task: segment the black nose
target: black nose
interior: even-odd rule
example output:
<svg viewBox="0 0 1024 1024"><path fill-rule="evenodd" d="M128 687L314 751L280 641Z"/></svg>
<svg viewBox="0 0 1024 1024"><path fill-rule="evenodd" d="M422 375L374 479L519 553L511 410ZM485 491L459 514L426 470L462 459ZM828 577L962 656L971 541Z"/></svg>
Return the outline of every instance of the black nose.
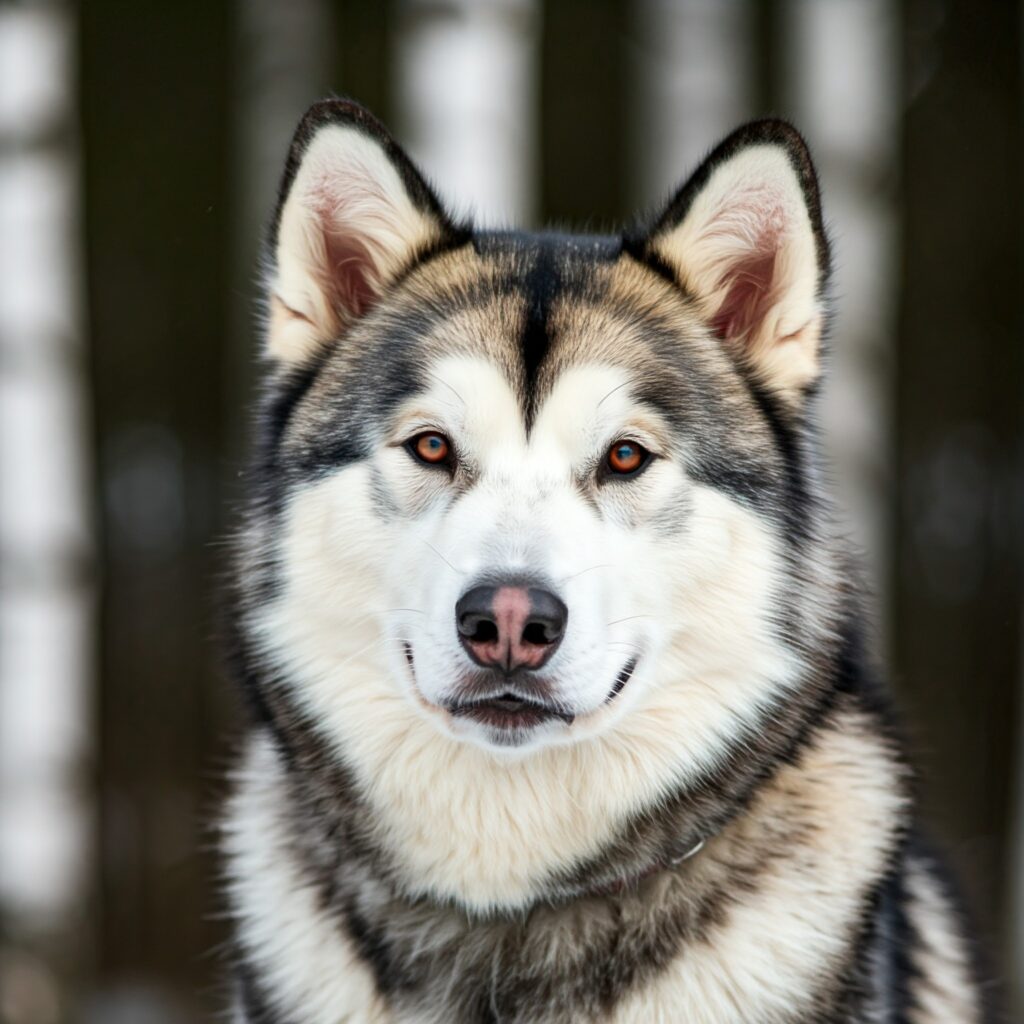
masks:
<svg viewBox="0 0 1024 1024"><path fill-rule="evenodd" d="M468 591L456 604L456 624L460 639L473 660L483 666L502 668L508 672L518 669L537 669L547 662L558 646L565 632L568 614L567 608L558 597L546 590L514 584L493 586L477 586Z"/></svg>

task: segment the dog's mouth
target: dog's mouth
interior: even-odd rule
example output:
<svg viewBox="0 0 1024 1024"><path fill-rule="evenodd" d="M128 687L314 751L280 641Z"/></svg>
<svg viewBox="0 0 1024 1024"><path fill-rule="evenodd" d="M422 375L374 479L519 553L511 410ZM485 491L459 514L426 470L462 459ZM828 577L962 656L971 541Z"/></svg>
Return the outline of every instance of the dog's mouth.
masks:
<svg viewBox="0 0 1024 1024"><path fill-rule="evenodd" d="M446 708L454 717L468 719L491 728L520 730L529 729L554 721L560 721L570 726L576 715L554 705L527 698L510 690L493 697L463 702L447 703Z"/></svg>
<svg viewBox="0 0 1024 1024"><path fill-rule="evenodd" d="M526 695L513 689L502 689L492 694L478 695L471 699L446 701L440 706L455 718L473 721L495 730L522 731L553 722L560 722L571 726L577 716L558 704L538 699L533 695ZM602 703L606 706L611 703L625 687L633 675L639 659L635 656L629 659L618 673L610 690ZM402 647L405 658L415 683L415 660L411 644L403 642Z"/></svg>

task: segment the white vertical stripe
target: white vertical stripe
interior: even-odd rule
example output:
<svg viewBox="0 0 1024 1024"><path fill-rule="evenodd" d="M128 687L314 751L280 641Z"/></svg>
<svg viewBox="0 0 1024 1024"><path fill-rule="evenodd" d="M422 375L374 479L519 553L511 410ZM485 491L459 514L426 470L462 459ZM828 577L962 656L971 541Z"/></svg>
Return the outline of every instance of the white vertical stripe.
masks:
<svg viewBox="0 0 1024 1024"><path fill-rule="evenodd" d="M89 748L93 605L90 499L84 438L89 436L80 339L77 165L70 124L73 24L63 3L39 4L0 8L0 913L7 918L11 937L56 933L80 907L88 860L89 815L81 784Z"/></svg>
<svg viewBox="0 0 1024 1024"><path fill-rule="evenodd" d="M291 138L302 115L311 104L338 88L330 76L336 30L325 0L236 0L234 5L237 30L234 97L234 165L232 169L233 283L234 306L231 311L231 343L227 347L226 406L237 412L249 406L253 384L253 371L261 343L255 326L254 297L258 292L260 247L276 201L277 190ZM239 413L229 418L229 456L241 464L246 446L249 418Z"/></svg>
<svg viewBox="0 0 1024 1024"><path fill-rule="evenodd" d="M636 88L633 104L631 150L635 154L633 194L636 205L646 207L662 201L678 187L717 141L751 115L752 93L751 7L742 0L640 0L635 12L637 45L631 50L630 76Z"/></svg>
<svg viewBox="0 0 1024 1024"><path fill-rule="evenodd" d="M788 51L777 56L785 74L785 107L810 141L822 181L826 221L834 242L834 291L836 314L828 363L828 379L821 407L836 492L849 521L854 542L866 552L868 580L881 603L877 625L884 628L887 572L891 552L887 511L892 485L893 416L891 407L895 322L894 283L898 268L893 210L896 187L899 121L897 8L885 0L789 0L783 9L784 25L780 37L788 42Z"/></svg>
<svg viewBox="0 0 1024 1024"><path fill-rule="evenodd" d="M888 542L886 500L891 482L892 415L890 405L894 320L893 273L897 270L892 210L897 158L897 10L883 0L790 0L781 8L783 52L772 56L783 78L781 108L809 138L821 174L827 225L835 241L834 293L837 316L828 362L828 381L821 408L832 472L832 485L847 516L853 539L866 552L868 581L883 603L878 622L883 626ZM632 150L636 155L636 198L645 205L664 200L715 142L756 112L754 102L754 5L742 0L642 0L638 7L634 74L638 90L634 108Z"/></svg>
<svg viewBox="0 0 1024 1024"><path fill-rule="evenodd" d="M534 0L450 0L446 4L425 0L408 0L402 5L395 63L399 137L454 211L471 213L482 226L528 225L535 213L537 40L539 21Z"/></svg>

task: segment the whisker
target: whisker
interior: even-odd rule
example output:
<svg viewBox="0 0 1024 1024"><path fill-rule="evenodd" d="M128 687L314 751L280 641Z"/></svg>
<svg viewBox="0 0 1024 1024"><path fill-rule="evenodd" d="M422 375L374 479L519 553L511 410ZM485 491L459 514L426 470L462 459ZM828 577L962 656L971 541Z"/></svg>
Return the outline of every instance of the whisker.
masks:
<svg viewBox="0 0 1024 1024"><path fill-rule="evenodd" d="M426 612L415 608L390 608L392 609L367 610L348 623L350 627L358 625L370 619L380 616L403 613L413 613L426 615Z"/></svg>
<svg viewBox="0 0 1024 1024"><path fill-rule="evenodd" d="M624 381L605 394L597 404L596 409L600 409L601 405L616 392L627 386L632 382L628 381Z"/></svg>
<svg viewBox="0 0 1024 1024"><path fill-rule="evenodd" d="M357 650L351 653L340 662L332 667L332 671L337 671L343 669L362 656L374 649L393 642L409 643L411 639L391 636L380 636Z"/></svg>
<svg viewBox="0 0 1024 1024"><path fill-rule="evenodd" d="M606 628L625 622L643 618L651 618L652 616L644 614L636 614L608 622L605 625Z"/></svg>
<svg viewBox="0 0 1024 1024"><path fill-rule="evenodd" d="M568 582L596 569L607 568L612 568L611 564L605 563L593 565L568 576L564 577L558 581L559 585L563 585Z"/></svg>
<svg viewBox="0 0 1024 1024"><path fill-rule="evenodd" d="M429 541L425 538L421 537L419 539L445 563L454 572L459 575L465 575L462 571L458 569Z"/></svg>
<svg viewBox="0 0 1024 1024"><path fill-rule="evenodd" d="M433 371L428 371L428 375L441 384L449 389L460 401L465 406L466 402L459 392L448 382L435 372Z"/></svg>

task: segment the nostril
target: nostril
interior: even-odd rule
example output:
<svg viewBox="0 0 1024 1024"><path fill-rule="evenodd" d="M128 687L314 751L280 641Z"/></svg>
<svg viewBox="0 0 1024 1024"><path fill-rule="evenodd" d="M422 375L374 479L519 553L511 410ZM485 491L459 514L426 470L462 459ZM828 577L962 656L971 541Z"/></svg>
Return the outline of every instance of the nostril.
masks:
<svg viewBox="0 0 1024 1024"><path fill-rule="evenodd" d="M527 623L522 633L523 642L533 645L548 645L560 639L561 631L557 624L535 620Z"/></svg>
<svg viewBox="0 0 1024 1024"><path fill-rule="evenodd" d="M490 618L474 617L474 621L460 626L460 631L467 640L477 643L492 643L497 641L499 637L498 625Z"/></svg>
<svg viewBox="0 0 1024 1024"><path fill-rule="evenodd" d="M553 647L560 642L565 632L568 616L568 608L557 596L546 590L531 588L529 591L530 611L521 634L521 642L527 645Z"/></svg>
<svg viewBox="0 0 1024 1024"><path fill-rule="evenodd" d="M500 639L501 630L493 605L496 591L494 587L481 586L470 589L456 604L456 628L463 642L469 645L487 646L496 644Z"/></svg>

